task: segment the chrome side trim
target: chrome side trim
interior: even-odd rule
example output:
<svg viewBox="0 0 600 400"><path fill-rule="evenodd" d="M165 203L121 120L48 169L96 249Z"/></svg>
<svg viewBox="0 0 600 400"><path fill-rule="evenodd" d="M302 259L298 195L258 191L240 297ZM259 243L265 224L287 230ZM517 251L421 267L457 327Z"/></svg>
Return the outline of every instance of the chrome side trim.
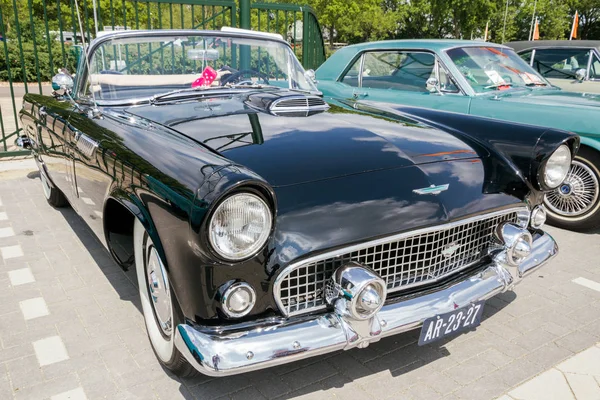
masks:
<svg viewBox="0 0 600 400"><path fill-rule="evenodd" d="M527 227L529 222L529 209L525 206L521 206L467 218L440 225L409 231L394 235L327 252L318 254L295 262L287 266L279 273L274 282L273 292L275 301L279 309L283 315L288 316L296 315L306 313L302 311L292 313L288 313L279 296L283 280L295 269L307 264L332 258L348 253L406 238L436 231L440 231L450 229L460 225L508 214L513 213L519 214L521 226ZM450 275L470 267L473 263L461 267L461 269L452 271L448 274L441 276L436 279L431 279L426 283L432 283L446 278ZM326 305L310 308L310 312L325 309ZM387 291L392 292L409 288L409 286L395 288Z"/></svg>
<svg viewBox="0 0 600 400"><path fill-rule="evenodd" d="M533 253L518 267L510 267L502 262L502 252L482 271L459 282L421 296L408 297L386 305L376 314L381 329L364 331L353 329L346 316L334 312L259 326L248 327L226 332L206 331L203 327L181 324L177 326L175 344L192 366L202 373L211 376L225 376L257 370L344 349L361 348L384 337L408 331L420 327L427 318L452 311L457 307L463 307L473 302L484 300L511 289L524 277L551 260L558 253L558 247L551 236L540 231L534 234Z"/></svg>

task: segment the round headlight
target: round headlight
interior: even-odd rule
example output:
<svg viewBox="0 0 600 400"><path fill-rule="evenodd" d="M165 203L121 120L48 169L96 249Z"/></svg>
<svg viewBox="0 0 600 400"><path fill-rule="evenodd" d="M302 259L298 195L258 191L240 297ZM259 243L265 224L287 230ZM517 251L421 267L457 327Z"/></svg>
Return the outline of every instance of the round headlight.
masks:
<svg viewBox="0 0 600 400"><path fill-rule="evenodd" d="M561 145L550 157L547 161L545 166L543 179L546 186L551 189L558 187L564 180L567 176L571 163L571 153L569 149L566 145Z"/></svg>
<svg viewBox="0 0 600 400"><path fill-rule="evenodd" d="M222 257L229 260L239 260L249 257L259 250L265 243L270 233L272 222L272 215L269 207L261 198L256 195L248 193L239 193L231 196L222 201L213 214L209 224L209 240L213 249Z"/></svg>

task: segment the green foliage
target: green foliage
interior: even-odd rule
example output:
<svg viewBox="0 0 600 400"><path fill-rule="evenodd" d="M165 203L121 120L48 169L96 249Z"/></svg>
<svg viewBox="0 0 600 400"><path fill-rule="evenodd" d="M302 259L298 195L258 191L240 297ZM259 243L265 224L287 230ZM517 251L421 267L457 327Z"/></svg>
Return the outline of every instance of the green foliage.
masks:
<svg viewBox="0 0 600 400"><path fill-rule="evenodd" d="M600 39L600 2L595 0L508 0L508 13L506 0L307 0L308 4L314 8L324 30L337 32L336 37L330 38L330 42L355 43L370 40L404 38L458 38L467 39L484 37L486 24L488 24L488 40L496 42L507 42L513 40L528 40L530 33L534 4L536 3L536 15L539 19L540 39L564 39L568 38L575 9L580 13L580 27L579 31L581 39Z"/></svg>
<svg viewBox="0 0 600 400"><path fill-rule="evenodd" d="M508 12L506 0L263 0L260 2L273 2L310 5L316 12L322 29L329 42L355 43L374 40L404 38L484 38L486 22L489 26L488 40L498 42L528 39L531 31L534 2L539 23L541 39L567 39L570 32L573 15L577 9L580 16L579 39L600 39L600 0L508 0ZM8 40L0 43L0 79L7 80L9 67L13 80L37 80L38 72L41 80L49 80L59 66L74 70L74 60L68 44L61 44L52 32L61 31L70 32L79 31L74 0L0 0L1 21L0 34ZM232 24L232 18L239 19L239 15L232 15L230 8L222 6L203 6L200 0L193 5L171 4L162 2L121 0L97 0L97 12L98 30L115 26L125 26L131 29L184 28L217 29ZM301 13L279 10L261 10L254 8L251 15L252 29L279 33L293 42L290 33L293 20L302 20ZM86 39L93 38L96 29L91 0L78 0L84 27ZM305 43L294 43L294 50L300 59L303 51L319 52ZM21 42L23 63L20 58L19 38ZM239 12L239 0L236 8Z"/></svg>
<svg viewBox="0 0 600 400"><path fill-rule="evenodd" d="M48 82L57 72L57 68L65 67L71 72L75 72L77 59L73 48L69 45L65 45L64 49L66 58L62 59L62 47L60 43L55 41L51 42L50 52L49 52L45 41L36 44L34 49L34 42L23 40L21 44L22 52L20 50L19 44L17 40L9 40L7 43L0 42L0 81L5 81L9 79L9 73L13 82L20 82L25 79L29 82L37 82L39 72L39 81L44 82ZM9 57L5 57L5 51L4 44L6 44L6 51ZM50 60L50 53L53 57L51 64ZM23 59L21 64L21 53Z"/></svg>

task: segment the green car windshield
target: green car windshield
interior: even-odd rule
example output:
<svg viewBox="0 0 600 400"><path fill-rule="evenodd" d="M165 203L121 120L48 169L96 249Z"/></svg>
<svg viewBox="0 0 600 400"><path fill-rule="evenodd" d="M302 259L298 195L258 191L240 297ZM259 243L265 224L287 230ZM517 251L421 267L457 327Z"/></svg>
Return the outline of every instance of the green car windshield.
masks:
<svg viewBox="0 0 600 400"><path fill-rule="evenodd" d="M542 77L512 50L502 48L481 46L482 47L466 47L454 48L446 51L447 54L475 91L479 93L522 87L549 86L548 82Z"/></svg>

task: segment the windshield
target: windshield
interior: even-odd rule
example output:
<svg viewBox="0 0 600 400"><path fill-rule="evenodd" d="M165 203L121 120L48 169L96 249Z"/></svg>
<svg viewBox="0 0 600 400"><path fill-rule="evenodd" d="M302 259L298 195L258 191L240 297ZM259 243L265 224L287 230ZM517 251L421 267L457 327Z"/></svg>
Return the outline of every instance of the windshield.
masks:
<svg viewBox="0 0 600 400"><path fill-rule="evenodd" d="M548 86L548 84L544 79L513 51L508 49L491 47L464 47L447 50L447 54L474 90L478 93L482 93L497 90L504 90L519 87Z"/></svg>
<svg viewBox="0 0 600 400"><path fill-rule="evenodd" d="M308 91L316 91L314 84L305 78L303 69L291 50L286 44L273 40L249 37L215 36L208 36L200 35L128 37L116 38L98 45L91 56L87 83L83 89L83 96L93 96L98 102L119 101L148 98L173 91L185 89L216 89L220 88L264 85Z"/></svg>

